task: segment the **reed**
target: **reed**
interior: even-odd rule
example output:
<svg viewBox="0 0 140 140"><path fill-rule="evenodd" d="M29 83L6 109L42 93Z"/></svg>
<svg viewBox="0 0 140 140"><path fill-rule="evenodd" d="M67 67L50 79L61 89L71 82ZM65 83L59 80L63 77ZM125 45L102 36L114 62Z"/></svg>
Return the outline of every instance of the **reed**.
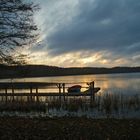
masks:
<svg viewBox="0 0 140 140"><path fill-rule="evenodd" d="M54 101L50 104L53 104L53 110L54 108L58 110L61 110L59 109L65 110L69 112L77 112L78 110L85 111L89 111L93 112L96 111L100 112L105 113L107 117L110 117L114 113L119 115L119 114L124 112L125 113L131 111L139 111L140 109L140 95L128 96L121 94L107 93L103 95L101 94L97 95L94 101L90 101L89 99L85 98L72 98L66 101L61 100L63 101L58 100L57 102Z"/></svg>
<svg viewBox="0 0 140 140"><path fill-rule="evenodd" d="M129 108L130 109L139 110L140 108L140 97L137 93L137 95L133 95L132 97L129 97L127 101L126 101L128 109Z"/></svg>
<svg viewBox="0 0 140 140"><path fill-rule="evenodd" d="M112 110L112 94L105 94L102 99L101 107L103 111L104 110L106 114L110 114Z"/></svg>
<svg viewBox="0 0 140 140"><path fill-rule="evenodd" d="M3 111L10 112L15 112L13 111L22 112L46 112L46 107L45 103L41 102L29 101L31 102L23 100L18 101L20 100L15 100L13 101L9 100L8 102L2 101L0 103L0 112L5 112Z"/></svg>
<svg viewBox="0 0 140 140"><path fill-rule="evenodd" d="M51 99L47 101L48 105L48 110L53 109L60 110L62 105L62 104L61 100L57 98L53 98L53 100L51 100Z"/></svg>
<svg viewBox="0 0 140 140"><path fill-rule="evenodd" d="M38 112L42 112L42 111L46 113L50 111L50 110L54 110L61 111L76 112L80 110L84 112L86 111L90 111L92 112L96 111L104 113L109 117L112 113L117 113L122 112L127 110L127 112L132 111L139 111L140 109L140 95L138 94L131 96L127 96L122 94L106 93L104 94L100 94L96 95L95 99L96 100L92 101L88 98L84 97L80 98L67 98L65 99L57 97L45 98L39 98L39 100L36 100L36 98L23 98L25 97L15 98L7 98L7 100L6 100L3 98L1 98L0 105L0 112L7 111L11 111L28 112L32 112L36 111Z"/></svg>

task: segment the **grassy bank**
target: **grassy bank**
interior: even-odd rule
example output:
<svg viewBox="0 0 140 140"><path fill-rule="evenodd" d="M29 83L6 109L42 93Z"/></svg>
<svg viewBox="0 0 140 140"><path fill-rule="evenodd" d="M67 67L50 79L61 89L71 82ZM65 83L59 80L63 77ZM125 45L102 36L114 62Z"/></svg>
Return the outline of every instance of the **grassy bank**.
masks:
<svg viewBox="0 0 140 140"><path fill-rule="evenodd" d="M77 140L88 140L92 139L101 140L131 140L136 140L140 139L140 119L120 119L122 120L114 119L97 119L77 118L47 118L31 118L7 117L5 118L1 117L0 120L0 139L3 140L7 140L8 139L13 140L18 139L22 140L35 139L35 140L39 139L46 140L44 139L50 140L54 139L59 140L72 140L70 139Z"/></svg>
<svg viewBox="0 0 140 140"><path fill-rule="evenodd" d="M30 100L25 98L16 98L10 97L9 97L6 101L4 97L0 98L0 113L4 113L6 112L10 114L11 113L17 112L22 113L30 113L34 112L38 113L38 116L40 116L40 113L44 113L45 116L78 116L78 115L82 116L86 116L92 118L103 118L101 117L108 118L135 118L139 118L140 116L140 97L138 94L131 96L127 96L116 94L110 94L109 93L102 95L98 94L98 96L96 96L94 101L91 101L90 98L81 97L79 98L70 98L66 97L61 99L56 97L57 98L50 98L44 97L44 102L41 97L40 99L39 97L38 101L34 99Z"/></svg>

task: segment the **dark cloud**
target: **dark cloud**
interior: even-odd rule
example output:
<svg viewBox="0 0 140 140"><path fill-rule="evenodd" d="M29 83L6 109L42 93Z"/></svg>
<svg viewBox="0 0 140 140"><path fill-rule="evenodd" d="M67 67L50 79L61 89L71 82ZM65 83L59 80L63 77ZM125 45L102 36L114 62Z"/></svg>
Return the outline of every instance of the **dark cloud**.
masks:
<svg viewBox="0 0 140 140"><path fill-rule="evenodd" d="M39 3L41 8L40 12L35 17L37 23L41 29L41 41L29 50L31 54L37 56L33 62L51 65L64 66L103 66L107 67L118 66L136 66L140 65L140 14L140 0L58 0L45 0L35 0L35 2Z"/></svg>
<svg viewBox="0 0 140 140"><path fill-rule="evenodd" d="M128 55L129 53L134 54L140 52L140 0L87 0L79 0L79 4L77 6L77 12L71 21L67 22L67 24L61 24L50 34L43 40L47 43L47 48L51 54L62 54L68 52L78 51L83 50L87 50L102 51L106 50L118 55Z"/></svg>

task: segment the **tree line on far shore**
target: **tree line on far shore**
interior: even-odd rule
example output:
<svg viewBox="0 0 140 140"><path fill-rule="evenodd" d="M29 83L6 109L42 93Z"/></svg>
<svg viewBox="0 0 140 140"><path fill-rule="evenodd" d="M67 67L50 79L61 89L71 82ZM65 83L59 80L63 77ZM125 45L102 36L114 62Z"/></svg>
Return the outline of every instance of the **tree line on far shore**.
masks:
<svg viewBox="0 0 140 140"><path fill-rule="evenodd" d="M129 73L140 72L140 67L119 67L107 68L89 67L84 67L80 68L80 67L63 68L54 66L36 65L30 65L14 66L0 65L0 78L7 78L24 77L34 77L51 76L58 76L77 75L94 74L103 74L120 73Z"/></svg>

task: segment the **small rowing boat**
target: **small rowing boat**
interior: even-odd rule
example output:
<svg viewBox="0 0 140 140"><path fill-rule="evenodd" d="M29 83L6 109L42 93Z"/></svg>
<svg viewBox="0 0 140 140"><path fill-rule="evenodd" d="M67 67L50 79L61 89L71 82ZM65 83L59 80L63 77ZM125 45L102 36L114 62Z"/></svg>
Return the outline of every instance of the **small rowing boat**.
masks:
<svg viewBox="0 0 140 140"><path fill-rule="evenodd" d="M68 93L72 93L74 92L78 93L76 92L81 92L81 87L83 86L79 85L75 85L68 88Z"/></svg>

